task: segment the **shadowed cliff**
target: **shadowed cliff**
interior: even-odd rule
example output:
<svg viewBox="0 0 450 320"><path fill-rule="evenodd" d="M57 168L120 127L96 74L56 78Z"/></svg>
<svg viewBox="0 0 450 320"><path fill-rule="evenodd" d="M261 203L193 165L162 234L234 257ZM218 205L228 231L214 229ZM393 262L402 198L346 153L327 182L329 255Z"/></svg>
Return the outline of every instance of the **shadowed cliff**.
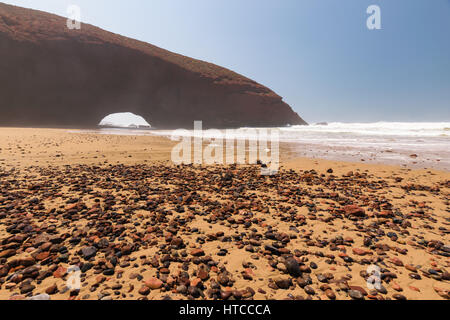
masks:
<svg viewBox="0 0 450 320"><path fill-rule="evenodd" d="M118 112L132 112L142 116L156 128L191 128L194 120L202 120L205 127L277 126L306 124L280 97L269 89L228 69L173 53L149 44L111 33L87 24L81 24L81 30L68 30L65 18L39 11L21 8L0 3L0 126L36 126L95 127L104 116Z"/></svg>

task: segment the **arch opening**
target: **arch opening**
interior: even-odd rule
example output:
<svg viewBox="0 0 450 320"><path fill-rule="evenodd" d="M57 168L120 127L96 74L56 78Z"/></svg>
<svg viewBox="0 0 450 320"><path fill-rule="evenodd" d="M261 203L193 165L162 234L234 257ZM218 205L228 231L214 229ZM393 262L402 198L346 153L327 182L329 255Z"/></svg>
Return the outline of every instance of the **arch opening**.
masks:
<svg viewBox="0 0 450 320"><path fill-rule="evenodd" d="M142 116L137 115L130 112L125 112L121 113L116 113L110 114L103 118L98 125L99 127L104 128L117 128L138 129L150 129L152 128L151 124L146 121Z"/></svg>

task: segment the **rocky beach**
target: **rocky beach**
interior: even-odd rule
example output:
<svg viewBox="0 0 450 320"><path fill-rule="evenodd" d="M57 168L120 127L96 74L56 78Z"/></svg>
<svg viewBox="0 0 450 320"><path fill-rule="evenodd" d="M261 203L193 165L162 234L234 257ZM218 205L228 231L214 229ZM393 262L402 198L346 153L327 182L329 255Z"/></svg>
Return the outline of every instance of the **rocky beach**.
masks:
<svg viewBox="0 0 450 320"><path fill-rule="evenodd" d="M450 236L450 175L448 171L418 170L393 166L297 158L288 143L280 144L281 170L274 176L260 176L260 164L246 165L176 166L170 162L170 151L175 143L162 137L82 134L60 129L42 129L0 128L0 300L38 299L111 300L163 299L254 300L350 300L442 300L450 298ZM379 286L371 289L366 285L375 265L378 269ZM76 275L81 287L75 290L71 285Z"/></svg>

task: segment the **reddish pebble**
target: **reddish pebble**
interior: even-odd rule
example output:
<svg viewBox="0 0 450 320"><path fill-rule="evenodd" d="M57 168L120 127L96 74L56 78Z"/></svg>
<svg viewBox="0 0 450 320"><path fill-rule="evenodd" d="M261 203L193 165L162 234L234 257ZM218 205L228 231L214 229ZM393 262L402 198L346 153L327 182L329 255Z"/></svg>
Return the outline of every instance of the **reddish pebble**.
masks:
<svg viewBox="0 0 450 320"><path fill-rule="evenodd" d="M56 278L61 278L67 273L67 269L61 266L60 267L59 266L55 272L54 270L53 276Z"/></svg>
<svg viewBox="0 0 450 320"><path fill-rule="evenodd" d="M162 287L163 283L162 281L156 278L153 277L145 281L145 285L149 288L154 290Z"/></svg>
<svg viewBox="0 0 450 320"><path fill-rule="evenodd" d="M201 249L193 249L195 250L191 251L191 255L194 256L203 256L205 254L203 250Z"/></svg>

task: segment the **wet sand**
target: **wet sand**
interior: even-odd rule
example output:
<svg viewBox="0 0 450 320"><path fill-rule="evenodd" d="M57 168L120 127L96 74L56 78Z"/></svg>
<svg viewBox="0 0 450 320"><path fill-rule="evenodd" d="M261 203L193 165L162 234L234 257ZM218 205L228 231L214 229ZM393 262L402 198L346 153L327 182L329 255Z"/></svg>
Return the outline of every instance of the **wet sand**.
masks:
<svg viewBox="0 0 450 320"><path fill-rule="evenodd" d="M289 144L280 145L282 169L275 177L260 176L260 165L226 166L174 166L170 160L170 153L175 143L162 137L79 134L57 129L26 129L0 128L0 299L23 299L46 293L53 299L338 299L449 299L450 211L449 197L450 173L431 170L412 170L394 166L361 164L296 157ZM380 266L381 286L377 290L367 288L368 268L372 265ZM74 279L69 266L78 266L81 271L81 290L69 289L67 280Z"/></svg>

